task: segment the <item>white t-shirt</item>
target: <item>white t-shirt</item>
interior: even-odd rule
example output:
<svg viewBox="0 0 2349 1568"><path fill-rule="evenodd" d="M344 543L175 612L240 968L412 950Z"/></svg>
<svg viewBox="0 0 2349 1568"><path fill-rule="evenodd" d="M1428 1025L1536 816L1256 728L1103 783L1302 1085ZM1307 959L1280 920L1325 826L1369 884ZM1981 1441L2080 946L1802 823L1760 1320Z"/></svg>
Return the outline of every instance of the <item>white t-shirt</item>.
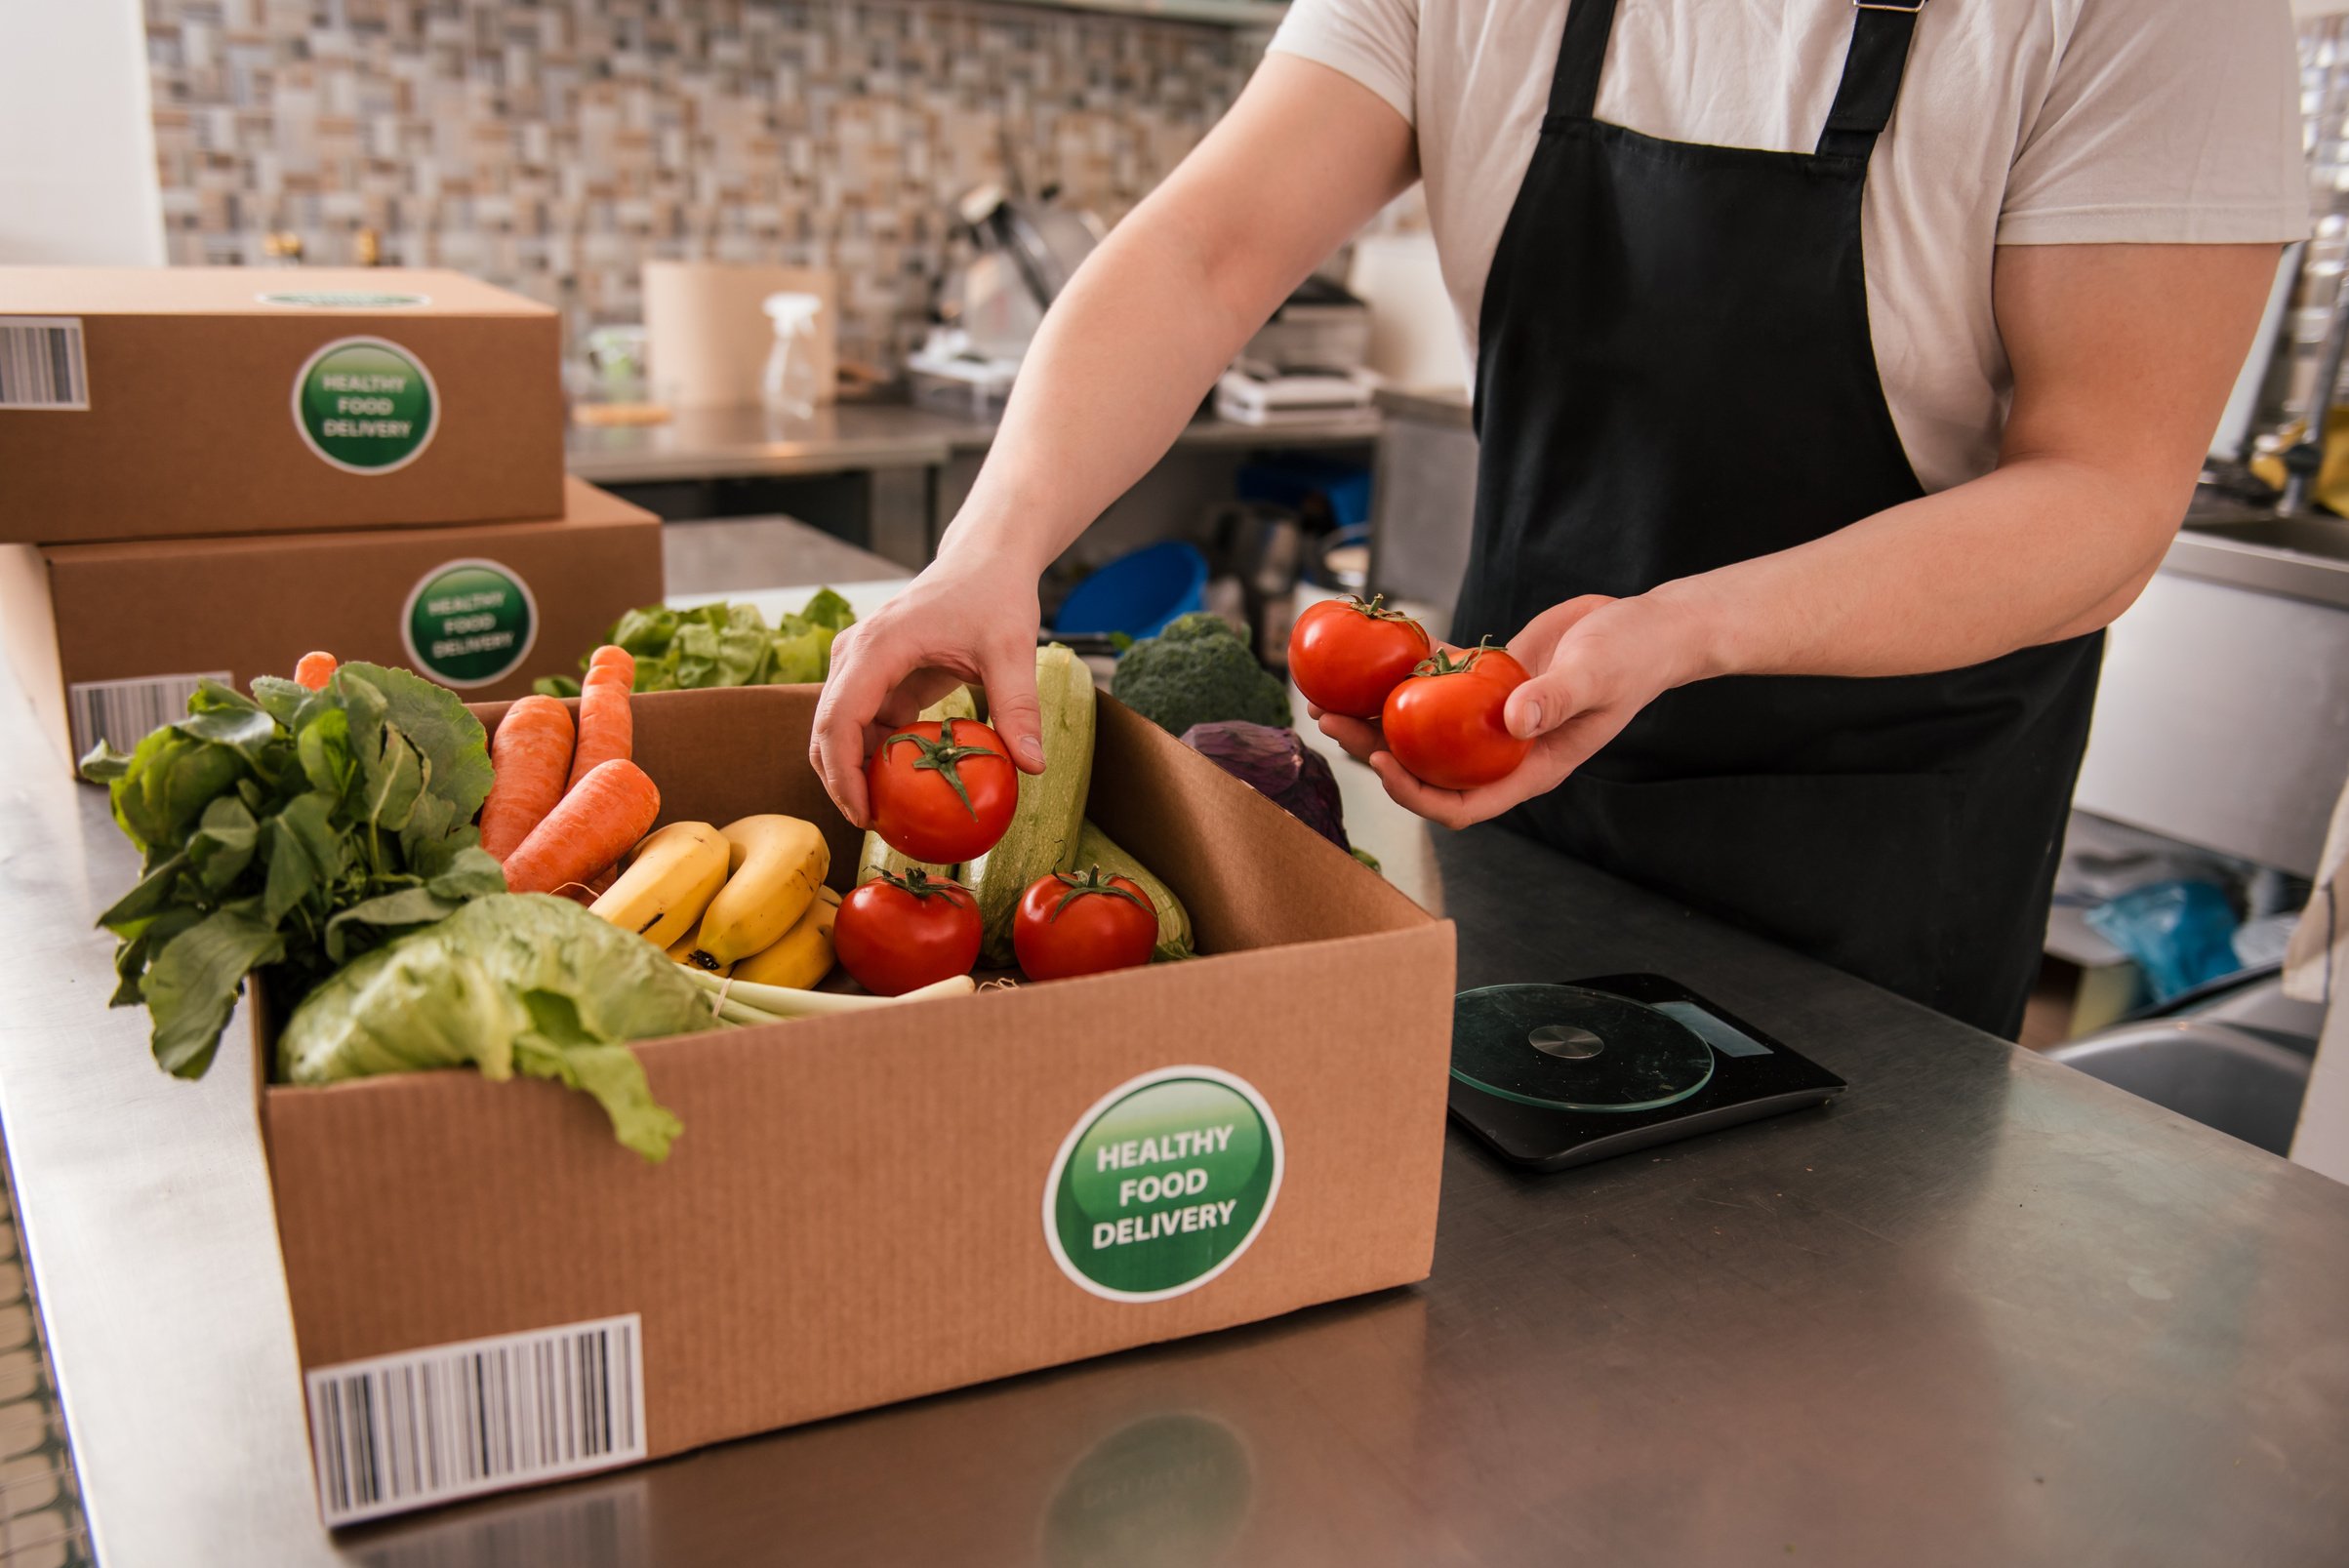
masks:
<svg viewBox="0 0 2349 1568"><path fill-rule="evenodd" d="M1994 467L2011 379L1992 307L1992 261L1998 244L2282 242L2306 237L2310 209L2288 0L1928 0L1920 19L1899 103L1872 160L1862 215L1870 323L1888 405L1922 483L1938 491ZM1415 127L1431 227L1471 351L1490 260L1535 146L1562 31L1566 0L1295 0L1271 48L1333 67L1377 94ZM1856 16L1851 0L1620 0L1595 112L1600 119L1669 141L1812 151L1838 85Z"/></svg>

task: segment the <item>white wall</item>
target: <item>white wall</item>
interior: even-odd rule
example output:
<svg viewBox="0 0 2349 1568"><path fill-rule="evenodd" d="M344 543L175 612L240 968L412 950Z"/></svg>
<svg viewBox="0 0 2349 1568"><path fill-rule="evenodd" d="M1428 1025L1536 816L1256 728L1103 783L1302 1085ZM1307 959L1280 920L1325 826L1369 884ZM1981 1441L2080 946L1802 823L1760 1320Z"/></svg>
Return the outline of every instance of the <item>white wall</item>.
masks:
<svg viewBox="0 0 2349 1568"><path fill-rule="evenodd" d="M0 263L161 264L165 258L140 0L0 0Z"/></svg>

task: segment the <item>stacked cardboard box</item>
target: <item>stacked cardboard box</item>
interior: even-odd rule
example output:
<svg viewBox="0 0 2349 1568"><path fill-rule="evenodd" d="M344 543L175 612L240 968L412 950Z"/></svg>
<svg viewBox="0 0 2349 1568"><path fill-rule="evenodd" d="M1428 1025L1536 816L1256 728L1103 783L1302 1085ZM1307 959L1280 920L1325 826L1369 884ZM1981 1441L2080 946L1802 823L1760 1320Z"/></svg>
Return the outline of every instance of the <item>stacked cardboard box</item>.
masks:
<svg viewBox="0 0 2349 1568"><path fill-rule="evenodd" d="M451 272L402 270L0 268L0 643L62 749L77 756L101 738L122 748L178 711L196 680L283 672L308 648L410 666L483 699L518 695L536 675L565 669L624 609L662 597L658 519L563 476L559 326L555 311Z"/></svg>

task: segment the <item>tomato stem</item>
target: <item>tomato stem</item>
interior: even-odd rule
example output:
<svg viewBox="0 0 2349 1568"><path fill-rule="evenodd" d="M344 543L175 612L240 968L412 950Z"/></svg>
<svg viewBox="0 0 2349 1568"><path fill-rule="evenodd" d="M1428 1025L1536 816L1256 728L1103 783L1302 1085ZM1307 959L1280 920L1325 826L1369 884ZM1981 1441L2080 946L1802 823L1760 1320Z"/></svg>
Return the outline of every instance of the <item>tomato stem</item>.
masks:
<svg viewBox="0 0 2349 1568"><path fill-rule="evenodd" d="M1437 676L1461 673L1472 670L1484 654L1504 651L1494 645L1488 635L1475 647L1464 651L1461 658L1454 662L1447 650L1439 647L1414 667L1411 673L1415 676Z"/></svg>
<svg viewBox="0 0 2349 1568"><path fill-rule="evenodd" d="M1081 874L1073 872L1055 872L1055 877L1068 890L1055 905L1049 918L1056 923L1063 910L1073 901L1088 894L1106 895L1124 899L1152 915L1154 923L1156 916L1155 908L1131 891L1105 880L1102 866L1094 864Z"/></svg>
<svg viewBox="0 0 2349 1568"><path fill-rule="evenodd" d="M916 864L901 874L883 867L877 872L878 878L918 899L950 896L952 891L970 892L969 888L951 878L934 876Z"/></svg>
<svg viewBox="0 0 2349 1568"><path fill-rule="evenodd" d="M1370 619L1395 622L1409 622L1412 618L1398 610L1384 607L1382 594L1373 594L1366 602L1358 595L1352 595L1348 602L1355 611Z"/></svg>
<svg viewBox="0 0 2349 1568"><path fill-rule="evenodd" d="M958 764L972 757L1001 755L990 747L956 744L953 739L954 718L949 717L941 722L941 740L933 741L912 731L903 731L890 736L882 743L881 751L883 757L899 742L911 742L920 753L913 766L915 771L936 771L953 789L975 822L978 816L967 787L958 771Z"/></svg>

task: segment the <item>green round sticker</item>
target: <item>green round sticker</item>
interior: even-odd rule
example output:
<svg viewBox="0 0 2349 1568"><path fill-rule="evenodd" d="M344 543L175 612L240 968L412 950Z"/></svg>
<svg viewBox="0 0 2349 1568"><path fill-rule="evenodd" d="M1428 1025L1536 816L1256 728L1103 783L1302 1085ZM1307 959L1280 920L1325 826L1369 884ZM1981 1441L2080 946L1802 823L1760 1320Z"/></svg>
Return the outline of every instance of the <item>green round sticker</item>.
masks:
<svg viewBox="0 0 2349 1568"><path fill-rule="evenodd" d="M257 296L260 302L316 308L397 308L419 306L429 303L429 297L422 295L361 291L297 291L277 293L266 293Z"/></svg>
<svg viewBox="0 0 2349 1568"><path fill-rule="evenodd" d="M1182 1066L1160 1069L1122 1084L1089 1109L1061 1146L1046 1184L1042 1217L1048 1246L1064 1272L1083 1289L1111 1300L1148 1302L1181 1295L1213 1280L1247 1249L1269 1216L1281 1180L1282 1146L1276 1118L1248 1083L1215 1067Z"/></svg>
<svg viewBox="0 0 2349 1568"><path fill-rule="evenodd" d="M347 338L327 344L310 357L296 378L293 398L294 421L304 441L317 456L334 466L353 473L376 474L392 471L415 460L430 442L437 419L437 392L429 374L418 359L394 343L376 338Z"/></svg>
<svg viewBox="0 0 2349 1568"><path fill-rule="evenodd" d="M461 688L488 685L514 670L529 654L538 628L535 600L523 580L494 560L468 559L448 562L426 574L410 591L400 622L407 654L416 669L445 684Z"/></svg>

